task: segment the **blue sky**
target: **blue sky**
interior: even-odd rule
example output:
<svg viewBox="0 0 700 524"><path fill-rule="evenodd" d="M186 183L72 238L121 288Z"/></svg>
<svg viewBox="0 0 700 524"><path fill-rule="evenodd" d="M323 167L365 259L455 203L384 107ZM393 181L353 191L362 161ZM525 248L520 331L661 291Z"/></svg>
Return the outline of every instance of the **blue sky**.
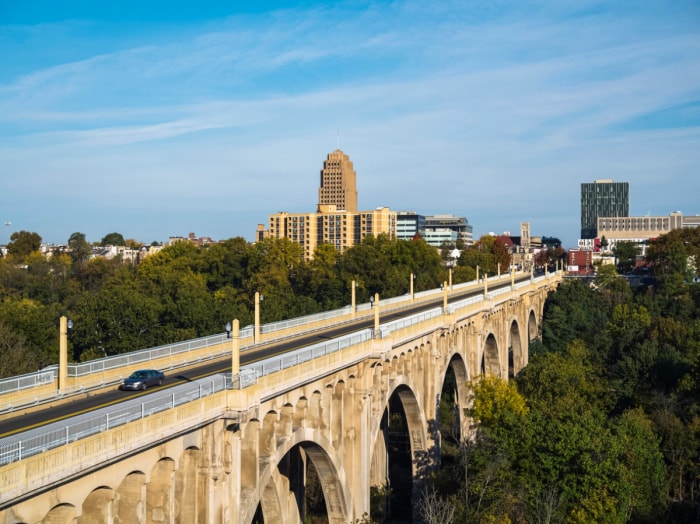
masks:
<svg viewBox="0 0 700 524"><path fill-rule="evenodd" d="M603 179L630 182L631 215L700 214L700 4L696 1L518 1L276 2L0 0L0 225L0 243L6 243L12 231L35 231L48 243L65 243L74 231L95 242L112 231L148 243L190 233L220 239L241 236L251 240L256 226L277 211L314 212L322 162L339 144L355 164L360 209L382 206L426 214L449 213L468 217L476 237L490 232L519 234L520 222L530 222L533 235L558 236L568 248L575 245L580 231L580 183Z"/></svg>

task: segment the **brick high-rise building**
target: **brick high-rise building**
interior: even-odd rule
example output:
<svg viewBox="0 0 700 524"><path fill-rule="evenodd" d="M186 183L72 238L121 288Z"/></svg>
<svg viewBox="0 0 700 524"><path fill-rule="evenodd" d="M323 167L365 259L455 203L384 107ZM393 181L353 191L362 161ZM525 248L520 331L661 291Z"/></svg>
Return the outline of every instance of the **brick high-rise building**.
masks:
<svg viewBox="0 0 700 524"><path fill-rule="evenodd" d="M352 163L347 155L338 149L328 155L326 160L320 173L319 206L324 205L334 205L336 209L341 211L358 212L358 199L356 185L356 174Z"/></svg>

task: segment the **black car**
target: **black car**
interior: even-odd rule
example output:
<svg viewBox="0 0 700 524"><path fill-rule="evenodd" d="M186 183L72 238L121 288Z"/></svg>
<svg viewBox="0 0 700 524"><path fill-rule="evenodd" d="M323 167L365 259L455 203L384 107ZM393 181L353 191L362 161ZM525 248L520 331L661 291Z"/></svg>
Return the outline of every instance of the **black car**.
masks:
<svg viewBox="0 0 700 524"><path fill-rule="evenodd" d="M145 390L147 387L155 385L162 385L164 378L164 373L160 371L151 369L145 369L133 372L130 376L123 380L122 384L120 385L120 389L127 390Z"/></svg>

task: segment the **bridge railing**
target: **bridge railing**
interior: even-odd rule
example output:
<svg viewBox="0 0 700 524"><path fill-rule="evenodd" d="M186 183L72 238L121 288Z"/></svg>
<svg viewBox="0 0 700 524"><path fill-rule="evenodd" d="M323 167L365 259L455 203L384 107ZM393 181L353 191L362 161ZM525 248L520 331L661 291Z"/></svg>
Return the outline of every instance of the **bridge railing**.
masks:
<svg viewBox="0 0 700 524"><path fill-rule="evenodd" d="M52 365L33 373L7 378L0 381L0 394L32 388L49 384L54 382L58 373L58 365Z"/></svg>
<svg viewBox="0 0 700 524"><path fill-rule="evenodd" d="M107 386L116 382L102 376L101 373L122 368L127 370L137 365L179 357L178 361L172 360L161 369L168 370L223 356L229 352L228 348L218 351L215 346L222 345L228 340L225 333L131 352L81 363L72 363L67 365L67 375L77 384L58 391L55 386L58 374L58 367L54 365L43 369L35 373L0 380L0 395L8 395L8 401L0 405L0 412L8 412L20 406L34 405L51 400L81 393L94 388ZM260 333L269 334L326 320L346 317L350 312L350 305L344 308L262 325ZM241 341L248 339L250 344L241 346L241 350L252 345L254 326L246 326L239 331ZM382 300L381 305L385 307L407 301L407 294ZM433 289L414 293L414 300L433 298L440 290ZM477 281L453 285L450 290L459 290L478 285ZM373 305L369 303L356 305L357 312L369 311ZM509 278L509 274L489 276L487 282L496 281ZM213 348L213 353L200 354L202 349Z"/></svg>
<svg viewBox="0 0 700 524"><path fill-rule="evenodd" d="M215 393L231 387L231 376L214 375L171 388L167 392L157 393L140 398L123 402L115 406L110 406L64 420L0 439L0 466L21 460L28 457L122 425Z"/></svg>
<svg viewBox="0 0 700 524"><path fill-rule="evenodd" d="M136 364L173 356L199 349L223 344L228 341L227 334L224 333L156 347L85 362L76 364L68 364L67 368L68 376L79 377L111 369L122 367L130 367ZM241 338L252 335L253 327L241 329Z"/></svg>
<svg viewBox="0 0 700 524"><path fill-rule="evenodd" d="M265 334L272 333L303 325L345 316L349 315L351 306L348 305L343 308L325 312L308 315L262 325L260 328L261 333Z"/></svg>
<svg viewBox="0 0 700 524"><path fill-rule="evenodd" d="M289 368L319 357L336 352L356 344L369 340L373 337L373 330L366 329L358 332L325 342L319 343L278 356L268 358L245 366L246 369L255 373L256 378Z"/></svg>

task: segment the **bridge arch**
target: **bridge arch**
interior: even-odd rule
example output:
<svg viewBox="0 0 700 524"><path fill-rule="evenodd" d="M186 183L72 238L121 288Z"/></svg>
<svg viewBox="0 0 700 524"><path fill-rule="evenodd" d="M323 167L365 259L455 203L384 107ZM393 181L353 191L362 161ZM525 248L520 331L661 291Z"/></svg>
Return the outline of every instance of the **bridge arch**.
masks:
<svg viewBox="0 0 700 524"><path fill-rule="evenodd" d="M101 486L94 489L85 499L82 504L82 508L81 514L77 519L77 524L90 524L96 522L110 522L112 515L112 501L114 497L113 489L107 486Z"/></svg>
<svg viewBox="0 0 700 524"><path fill-rule="evenodd" d="M75 512L76 508L71 504L62 503L55 506L50 510L42 520L42 524L69 524L74 522ZM19 523L23 524L27 523Z"/></svg>
<svg viewBox="0 0 700 524"><path fill-rule="evenodd" d="M322 488L329 524L346 524L351 521L352 497L341 461L330 441L313 428L298 428L288 439L279 445L274 456L269 460L260 476L261 494L260 503L264 522L275 522L280 520L280 515L288 516L295 511L301 516L303 512L305 468L310 464L314 467ZM253 516L251 515L243 521L250 522Z"/></svg>
<svg viewBox="0 0 700 524"><path fill-rule="evenodd" d="M171 495L171 480L173 477L175 469L175 462L171 457L166 457L161 459L152 467L151 472L150 480L146 486L146 522L149 524L159 522L170 522L170 518L174 501Z"/></svg>
<svg viewBox="0 0 700 524"><path fill-rule="evenodd" d="M113 510L116 522L142 522L145 510L142 498L143 489L146 483L146 475L140 471L135 471L128 474L122 481L116 491Z"/></svg>

